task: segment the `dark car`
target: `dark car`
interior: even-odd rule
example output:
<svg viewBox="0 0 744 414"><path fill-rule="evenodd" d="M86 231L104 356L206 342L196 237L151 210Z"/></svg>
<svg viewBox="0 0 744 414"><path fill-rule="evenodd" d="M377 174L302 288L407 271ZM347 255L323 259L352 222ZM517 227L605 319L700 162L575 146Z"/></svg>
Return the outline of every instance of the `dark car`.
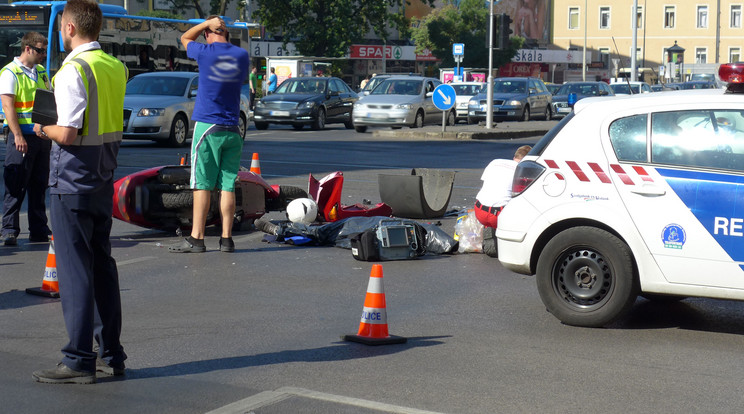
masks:
<svg viewBox="0 0 744 414"><path fill-rule="evenodd" d="M547 120L552 117L552 96L541 79L537 78L517 77L495 78L493 89L493 120L517 120L528 121L533 115L537 115ZM473 124L486 119L487 111L487 86L469 101L468 110L468 123Z"/></svg>
<svg viewBox="0 0 744 414"><path fill-rule="evenodd" d="M291 125L298 130L302 129L306 124L317 130L323 129L327 123L344 123L349 130L354 127L351 118L351 113L354 103L358 98L357 94L340 79L335 77L299 77L285 80L272 94L257 100L254 109L254 122L256 129L263 130L267 128L270 123Z"/></svg>
<svg viewBox="0 0 744 414"><path fill-rule="evenodd" d="M552 99L553 117L562 117L568 114L572 111L573 106L572 104L579 100L587 97L600 96L614 96L614 93L607 83L599 81L592 81L588 82L572 82L564 83L558 91L554 95ZM569 104L569 95L575 94L571 104Z"/></svg>
<svg viewBox="0 0 744 414"><path fill-rule="evenodd" d="M686 90L693 89L715 89L718 87L714 81L688 81L681 84L682 89Z"/></svg>

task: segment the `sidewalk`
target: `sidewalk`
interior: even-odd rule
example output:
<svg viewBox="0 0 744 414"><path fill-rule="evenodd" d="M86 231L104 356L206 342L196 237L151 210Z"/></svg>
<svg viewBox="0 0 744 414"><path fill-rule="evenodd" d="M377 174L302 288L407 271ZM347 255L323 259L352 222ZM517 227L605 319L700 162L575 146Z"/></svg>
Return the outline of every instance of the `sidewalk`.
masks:
<svg viewBox="0 0 744 414"><path fill-rule="evenodd" d="M370 127L373 136L424 139L450 139L473 140L500 139L507 139L540 136L544 135L560 121L544 121L540 120L527 122L511 121L496 123L492 129L486 129L484 125L471 125L460 123L453 126L447 126L444 133L441 125L428 125L422 128L412 128L404 127L400 129L391 129L387 127Z"/></svg>

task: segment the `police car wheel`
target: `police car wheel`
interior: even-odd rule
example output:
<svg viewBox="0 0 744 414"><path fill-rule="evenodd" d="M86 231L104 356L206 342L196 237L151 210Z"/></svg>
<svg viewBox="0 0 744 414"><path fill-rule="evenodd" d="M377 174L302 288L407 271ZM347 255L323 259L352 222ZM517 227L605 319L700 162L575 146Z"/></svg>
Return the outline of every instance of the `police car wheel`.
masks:
<svg viewBox="0 0 744 414"><path fill-rule="evenodd" d="M551 239L544 248L538 260L536 278L539 294L548 311L565 324L588 327L598 327L605 326L621 316L630 309L638 295L638 282L634 270L632 257L629 247L621 240L607 231L592 227L576 227L562 231Z"/></svg>

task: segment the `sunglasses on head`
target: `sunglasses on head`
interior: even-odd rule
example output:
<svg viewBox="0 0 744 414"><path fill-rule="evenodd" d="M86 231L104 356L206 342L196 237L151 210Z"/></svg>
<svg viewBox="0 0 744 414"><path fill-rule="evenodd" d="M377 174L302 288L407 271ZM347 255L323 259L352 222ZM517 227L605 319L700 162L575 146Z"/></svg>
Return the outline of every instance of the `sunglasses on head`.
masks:
<svg viewBox="0 0 744 414"><path fill-rule="evenodd" d="M28 47L40 54L47 54L46 49L40 48L34 46L30 46L30 44Z"/></svg>

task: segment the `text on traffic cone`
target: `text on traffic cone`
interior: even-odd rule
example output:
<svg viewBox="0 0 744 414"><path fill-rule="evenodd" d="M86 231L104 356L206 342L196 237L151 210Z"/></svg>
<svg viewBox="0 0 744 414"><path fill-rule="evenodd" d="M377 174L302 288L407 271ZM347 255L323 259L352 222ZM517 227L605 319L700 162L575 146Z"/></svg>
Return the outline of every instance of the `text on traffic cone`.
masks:
<svg viewBox="0 0 744 414"><path fill-rule="evenodd" d="M389 335L386 310L386 302L383 285L383 276L382 265L376 263L372 268L358 333L355 335L347 335L342 338L345 340L371 345L396 344L406 342L406 338Z"/></svg>
<svg viewBox="0 0 744 414"><path fill-rule="evenodd" d="M49 250L46 262L45 270L42 282L42 286L39 288L30 288L26 289L26 293L42 296L55 298L59 298L59 289L56 265L56 257L54 247L54 239L52 235Z"/></svg>

